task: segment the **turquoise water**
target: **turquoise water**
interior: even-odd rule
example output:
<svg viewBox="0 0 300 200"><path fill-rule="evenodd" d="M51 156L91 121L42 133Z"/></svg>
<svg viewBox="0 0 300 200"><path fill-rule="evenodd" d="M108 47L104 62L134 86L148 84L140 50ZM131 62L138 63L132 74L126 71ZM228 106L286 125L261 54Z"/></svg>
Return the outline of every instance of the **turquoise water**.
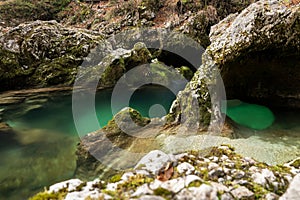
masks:
<svg viewBox="0 0 300 200"><path fill-rule="evenodd" d="M16 131L16 135L9 140L0 140L0 156L1 160L0 167L0 199L25 199L33 194L54 183L67 179L72 178L76 165L76 159L75 154L76 146L79 141L79 137L74 125L72 113L72 98L70 94L57 94L49 97L44 101L37 101L33 104L23 103L23 104L4 107L4 120ZM175 96L168 89L161 87L146 87L135 91L130 100L130 106L140 111L143 116L153 116L156 112L148 113L152 105L160 104L168 111ZM95 106L98 119L101 126L105 126L112 117L111 104L111 90L104 90L96 93ZM85 113L80 120L87 128L86 133L96 130L95 126L90 123L89 117L91 113ZM159 111L157 117L161 117Z"/></svg>
<svg viewBox="0 0 300 200"><path fill-rule="evenodd" d="M78 134L75 128L72 113L72 98L70 93L56 93L49 96L40 95L21 104L0 107L0 110L4 108L3 119L13 127L16 132L13 138L4 140L0 140L0 199L25 199L37 192L43 190L44 187L73 177L76 165L76 158L75 154L76 146L80 139ZM275 116L275 122L268 128L260 131L238 126L237 133L241 138L233 141L240 145L241 153L251 156L255 156L259 159L268 161L270 157L270 149L276 149L271 162L279 162L283 159L288 156L292 157L300 151L300 112L296 110L289 111L283 110L272 110ZM168 89L160 87L147 87L137 90L132 96L130 100L130 106L140 111L143 116L160 117L163 113L156 110L158 104L162 105L167 113L175 96ZM111 105L110 101L112 90L104 90L98 92L95 99L96 104L95 107L100 125L103 126L112 118ZM82 115L80 120L87 128L83 131L86 133L96 130L96 126L90 122L89 118L91 113L87 112ZM258 152L259 155L252 155L251 152ZM257 151L253 151L254 148L261 148ZM279 154L275 154L278 150Z"/></svg>
<svg viewBox="0 0 300 200"><path fill-rule="evenodd" d="M271 126L273 123L275 119L274 115L270 109L265 106L254 104L252 104L246 103L236 99L237 100L227 100L227 106L226 115L238 124L256 130L262 130L267 128Z"/></svg>

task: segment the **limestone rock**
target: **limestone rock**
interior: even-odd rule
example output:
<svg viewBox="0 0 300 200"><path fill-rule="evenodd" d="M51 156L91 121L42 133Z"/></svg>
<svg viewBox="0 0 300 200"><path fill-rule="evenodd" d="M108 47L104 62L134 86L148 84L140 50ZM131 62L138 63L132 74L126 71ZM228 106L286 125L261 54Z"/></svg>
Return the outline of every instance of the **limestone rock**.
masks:
<svg viewBox="0 0 300 200"><path fill-rule="evenodd" d="M232 194L234 198L239 199L247 199L251 200L252 199L254 200L255 198L254 193L247 188L243 186L242 186L240 187L239 187L231 191L231 195Z"/></svg>
<svg viewBox="0 0 300 200"><path fill-rule="evenodd" d="M220 71L226 90L227 99L248 99L258 103L265 103L270 106L276 106L299 107L299 79L300 75L299 64L300 33L299 28L299 13L300 5L286 6L281 1L273 0L262 0L252 4L241 12L230 15L211 28L210 37L211 43L202 56L202 64L192 79L183 91L178 94L177 99L170 111L170 119L175 123L180 123L192 129L196 128L201 131L209 128L214 128L214 123L217 127L222 121L222 117L220 109L222 94L220 83L217 74ZM293 74L291 77L287 72ZM214 93L218 92L219 96Z"/></svg>
<svg viewBox="0 0 300 200"><path fill-rule="evenodd" d="M66 181L52 185L53 186L50 186L49 190L50 194L52 192L56 193L54 192L59 192L60 190L65 189L70 192L76 190L76 186L77 187L83 183L81 180L77 179L73 179Z"/></svg>
<svg viewBox="0 0 300 200"><path fill-rule="evenodd" d="M166 154L164 152L157 150L155 150L150 152L139 161L135 167L135 168L139 168L144 169L152 173L153 174L157 174L160 169L164 167L165 164L169 161L170 161L170 157Z"/></svg>
<svg viewBox="0 0 300 200"><path fill-rule="evenodd" d="M185 162L180 164L177 166L177 168L178 172L182 174L183 173L185 173L187 175L191 174L195 169L191 164Z"/></svg>
<svg viewBox="0 0 300 200"><path fill-rule="evenodd" d="M103 35L93 32L80 29L68 28L65 27L55 21L36 21L34 22L21 24L5 33L0 38L0 68L1 90L21 88L36 86L46 86L62 84L67 85L73 83L77 68L82 62L84 57L87 56L91 49L101 42L103 42Z"/></svg>
<svg viewBox="0 0 300 200"><path fill-rule="evenodd" d="M300 195L300 187L299 189L300 182L300 174L297 174L293 179L289 186L287 190L279 199L282 200L290 200L299 199Z"/></svg>

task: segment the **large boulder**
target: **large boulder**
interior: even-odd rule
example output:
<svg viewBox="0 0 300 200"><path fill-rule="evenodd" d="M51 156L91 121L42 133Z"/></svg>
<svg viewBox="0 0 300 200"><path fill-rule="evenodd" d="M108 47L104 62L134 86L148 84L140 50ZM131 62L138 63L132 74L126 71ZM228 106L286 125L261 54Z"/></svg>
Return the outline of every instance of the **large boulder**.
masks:
<svg viewBox="0 0 300 200"><path fill-rule="evenodd" d="M61 84L66 85L72 84L76 76L77 68L81 63L84 57L86 57L92 48L96 46L99 42L103 41L103 35L97 33L79 29L67 28L63 26L55 21L34 21L36 22L21 24L14 28L3 34L0 38L0 74L1 90L13 89L37 86L48 86Z"/></svg>
<svg viewBox="0 0 300 200"><path fill-rule="evenodd" d="M139 138L129 134L124 131L133 131L138 132L142 135L148 134L153 131L153 132L157 131L155 126L152 126L145 130L142 128L150 123L150 119L142 117L139 112L131 108L125 108L115 115L113 119L109 121L108 125L97 131L91 133L81 138L81 141L76 151L77 157L77 165L76 176L83 178L88 178L100 176L103 177L108 177L118 170L133 167L144 154L151 150L158 148L158 144L154 138Z"/></svg>
<svg viewBox="0 0 300 200"><path fill-rule="evenodd" d="M195 74L193 79L186 87L184 91L179 94L176 101L173 106L169 115L169 120L175 122L181 121L189 126L198 123L198 128L203 129L207 128L211 121L217 121L221 119L220 110L221 99L213 99L216 97L208 97L212 94L210 91L217 91L218 87L218 80L216 74L220 71L226 90L227 99L239 99L249 102L259 103L264 105L271 106L299 107L300 81L299 82L300 72L298 67L300 63L300 4L295 5L291 4L287 5L279 1L272 1L262 0L252 4L240 13L232 14L211 28L210 37L211 43L203 55L202 65Z"/></svg>

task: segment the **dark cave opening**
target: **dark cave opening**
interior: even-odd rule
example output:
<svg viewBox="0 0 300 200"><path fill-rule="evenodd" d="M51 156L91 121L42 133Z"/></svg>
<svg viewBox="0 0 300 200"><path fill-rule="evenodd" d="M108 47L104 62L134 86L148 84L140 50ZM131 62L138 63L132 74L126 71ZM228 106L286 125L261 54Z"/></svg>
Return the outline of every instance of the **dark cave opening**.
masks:
<svg viewBox="0 0 300 200"><path fill-rule="evenodd" d="M300 57L296 51L289 54L281 54L281 51L277 50L264 50L266 51L255 52L251 53L237 59L233 62L227 63L221 67L221 72L226 90L227 99L239 99L246 102L259 104L275 108L288 108L292 109L296 108L300 108Z"/></svg>

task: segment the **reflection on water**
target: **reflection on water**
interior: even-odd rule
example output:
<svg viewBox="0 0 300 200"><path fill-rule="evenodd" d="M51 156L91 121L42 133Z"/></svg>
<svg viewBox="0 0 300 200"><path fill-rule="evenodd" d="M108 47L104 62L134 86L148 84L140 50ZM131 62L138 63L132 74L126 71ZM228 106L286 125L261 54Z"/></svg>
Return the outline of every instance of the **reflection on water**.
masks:
<svg viewBox="0 0 300 200"><path fill-rule="evenodd" d="M71 95L56 94L49 97L37 97L36 99L24 102L23 104L4 107L3 119L14 129L15 133L14 137L10 140L0 140L0 199L25 199L40 190L44 187L59 181L72 178L76 165L76 158L75 156L76 144L80 141L74 125L72 113L72 106ZM150 107L155 104L161 104L167 111L175 97L167 88L151 88L147 87L136 91L131 98L130 102L130 106L140 111L143 116L148 116L148 112ZM97 115L100 125L103 126L112 118L110 97L111 98L111 90L104 90L97 93L96 98L96 107ZM89 118L92 113L85 113L80 120L86 129L84 131L86 133L97 130L97 126L91 124Z"/></svg>

